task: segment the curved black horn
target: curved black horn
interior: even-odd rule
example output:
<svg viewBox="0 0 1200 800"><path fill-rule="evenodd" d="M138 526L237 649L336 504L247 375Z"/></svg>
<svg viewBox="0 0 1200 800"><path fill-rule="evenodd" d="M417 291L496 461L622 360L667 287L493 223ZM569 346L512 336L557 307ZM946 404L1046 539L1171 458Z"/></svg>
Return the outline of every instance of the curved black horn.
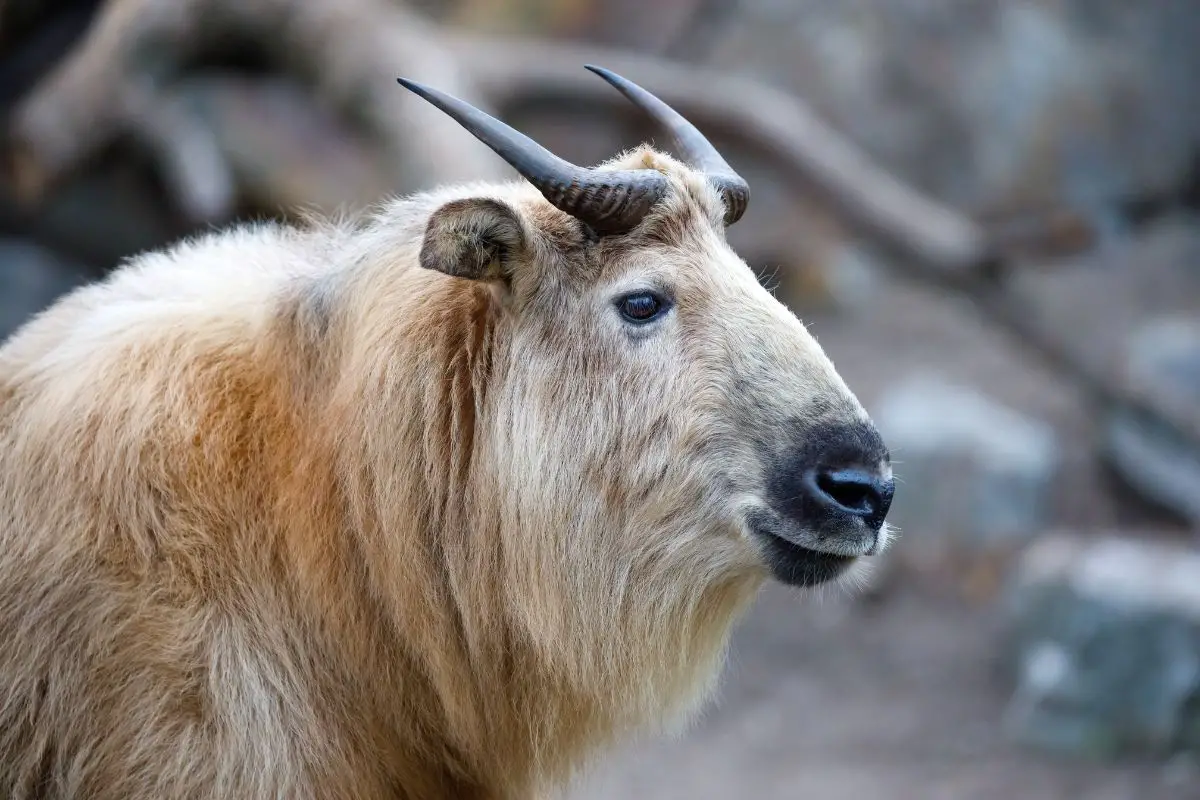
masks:
<svg viewBox="0 0 1200 800"><path fill-rule="evenodd" d="M732 225L741 218L748 204L749 196L749 186L728 164L714 147L694 125L660 99L636 84L604 68L592 65L584 65L587 69L598 75L621 92L635 105L644 111L673 136L680 154L692 167L706 173L716 184L726 205L725 225Z"/></svg>
<svg viewBox="0 0 1200 800"><path fill-rule="evenodd" d="M484 112L453 96L403 78L398 78L399 83L423 98L455 120L512 166L556 207L585 223L601 234L623 233L635 227L665 194L669 185L665 175L653 169L610 171L579 167L555 155L528 137Z"/></svg>

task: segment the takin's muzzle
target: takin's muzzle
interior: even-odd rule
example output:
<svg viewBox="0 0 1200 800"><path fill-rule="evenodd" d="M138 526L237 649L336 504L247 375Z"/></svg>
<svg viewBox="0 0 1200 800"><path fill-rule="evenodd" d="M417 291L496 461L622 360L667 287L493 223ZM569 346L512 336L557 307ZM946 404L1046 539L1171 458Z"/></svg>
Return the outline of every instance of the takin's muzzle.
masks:
<svg viewBox="0 0 1200 800"><path fill-rule="evenodd" d="M844 424L823 424L798 431L793 444L771 464L767 477L766 507L756 509L750 516L750 529L759 539L774 576L787 584L808 586L827 581L843 573L858 557L876 554L885 535L884 523L892 501L894 485L888 450L874 425L864 420Z"/></svg>

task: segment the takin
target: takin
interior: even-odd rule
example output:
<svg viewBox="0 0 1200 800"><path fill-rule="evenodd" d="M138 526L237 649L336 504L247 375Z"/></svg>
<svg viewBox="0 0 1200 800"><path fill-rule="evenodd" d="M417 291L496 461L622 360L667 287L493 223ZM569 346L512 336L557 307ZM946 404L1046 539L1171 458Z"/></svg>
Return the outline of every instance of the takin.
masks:
<svg viewBox="0 0 1200 800"><path fill-rule="evenodd" d="M403 79L402 84L457 121L516 170L521 180L440 188L386 203L357 219L244 224L133 258L105 279L75 290L30 320L0 348L0 795L6 798L510 799L556 790L625 735L680 726L711 697L734 625L767 580L808 587L843 577L886 545L893 484L889 454L871 419L811 334L727 245L724 231L745 212L749 188L694 126L646 90L602 68L592 68L673 136L677 158L645 145L593 168L577 167L460 99Z"/></svg>

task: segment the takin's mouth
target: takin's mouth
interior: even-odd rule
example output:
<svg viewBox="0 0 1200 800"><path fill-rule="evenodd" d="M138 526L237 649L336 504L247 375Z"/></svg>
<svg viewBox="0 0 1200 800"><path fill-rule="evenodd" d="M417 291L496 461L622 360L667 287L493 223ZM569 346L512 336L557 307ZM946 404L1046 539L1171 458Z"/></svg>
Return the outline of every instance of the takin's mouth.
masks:
<svg viewBox="0 0 1200 800"><path fill-rule="evenodd" d="M826 527L817 532L798 521L781 516L768 506L757 505L746 515L746 527L775 579L790 586L803 587L816 586L839 578L862 556L876 552L880 537L857 519L825 519Z"/></svg>
<svg viewBox="0 0 1200 800"><path fill-rule="evenodd" d="M853 565L858 557L817 551L794 543L767 531L755 531L764 546L765 558L773 576L782 583L797 587L809 587L816 586L840 577Z"/></svg>

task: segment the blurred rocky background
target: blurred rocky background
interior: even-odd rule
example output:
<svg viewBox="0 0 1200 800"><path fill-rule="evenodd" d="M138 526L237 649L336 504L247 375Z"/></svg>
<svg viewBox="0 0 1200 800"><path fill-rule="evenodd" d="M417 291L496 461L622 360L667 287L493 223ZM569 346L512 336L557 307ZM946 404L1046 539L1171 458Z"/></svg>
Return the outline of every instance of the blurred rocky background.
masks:
<svg viewBox="0 0 1200 800"><path fill-rule="evenodd" d="M0 0L0 338L75 285L100 278L131 254L239 220L344 212L443 181L511 176L486 148L394 83L401 74L471 99L577 162L595 162L656 135L618 94L581 67L601 63L652 89L707 131L753 188L753 203L729 237L759 275L805 319L886 433L900 481L893 517L902 534L859 591L827 590L816 600L771 588L739 631L718 704L678 738L637 743L581 780L574 796L661 798L1200 798L1200 103L1200 5L1193 0L658 0L420 0Z"/></svg>

